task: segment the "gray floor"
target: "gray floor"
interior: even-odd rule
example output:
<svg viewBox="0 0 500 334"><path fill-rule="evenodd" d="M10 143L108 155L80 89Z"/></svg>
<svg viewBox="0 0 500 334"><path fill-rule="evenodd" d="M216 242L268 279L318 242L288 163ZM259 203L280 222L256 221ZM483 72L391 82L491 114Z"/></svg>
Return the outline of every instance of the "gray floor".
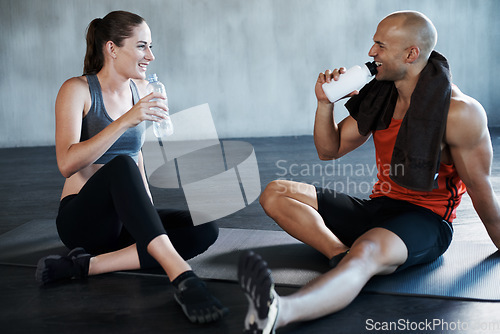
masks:
<svg viewBox="0 0 500 334"><path fill-rule="evenodd" d="M241 333L247 302L237 284L217 281L207 282L212 290L230 309L230 314L223 321L206 326L193 325L187 321L173 299L173 289L166 278L115 274L94 277L85 282L72 282L47 288L39 288L34 280L34 268L0 265L0 332L6 333L105 333ZM432 322L442 324L430 331L404 329L384 332L421 332L454 333L461 329L463 333L500 333L500 303L477 302L431 298L407 297L363 293L345 310L315 321L290 326L277 332L282 333L366 333L375 332L373 325L377 322L394 322L408 326L416 326ZM280 177L310 183L330 185L338 190L342 187L353 195L364 197L368 195L368 185L375 176L372 169L374 158L372 144L368 143L357 151L335 163L318 161L311 136L300 137L260 138L244 139L255 147L263 187L270 181ZM55 219L63 179L57 169L53 147L1 149L0 176L0 234L35 219ZM220 227L279 230L278 226L264 214L258 203L254 202L243 210L219 220ZM456 221L456 238L473 241L484 237L484 231L480 226L469 199L465 196ZM178 191L153 189L156 204L179 203L182 194ZM492 179L498 195L500 192L500 158L495 157ZM468 224L477 225L477 233L466 235L460 233L460 227ZM500 130L491 129L494 149L500 148ZM278 293L287 294L296 291L291 288L279 288ZM344 169L348 165L355 169Z"/></svg>

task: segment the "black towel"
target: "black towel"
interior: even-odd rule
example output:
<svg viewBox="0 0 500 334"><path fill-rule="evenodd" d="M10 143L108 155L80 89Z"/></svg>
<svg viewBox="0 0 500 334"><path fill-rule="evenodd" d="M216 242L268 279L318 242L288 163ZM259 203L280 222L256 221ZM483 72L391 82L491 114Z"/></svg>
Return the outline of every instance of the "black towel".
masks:
<svg viewBox="0 0 500 334"><path fill-rule="evenodd" d="M403 173L391 174L391 179L398 184L408 189L423 191L430 191L437 186L437 174L440 163L441 143L444 136L451 95L451 77L448 63L445 57L434 50L430 56L428 63L422 71L412 96L409 108L402 122L396 141L391 162L391 171L402 171L394 166L404 166ZM386 129L391 121L398 95L394 83L390 81L378 81L374 79L362 88L359 95L352 97L345 105L353 118L357 120L359 133L366 136L370 131Z"/></svg>

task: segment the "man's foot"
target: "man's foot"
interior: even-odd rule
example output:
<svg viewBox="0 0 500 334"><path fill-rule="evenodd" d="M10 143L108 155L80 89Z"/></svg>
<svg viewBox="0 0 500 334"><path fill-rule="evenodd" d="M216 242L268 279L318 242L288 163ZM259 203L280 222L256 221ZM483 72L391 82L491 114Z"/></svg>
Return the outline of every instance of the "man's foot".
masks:
<svg viewBox="0 0 500 334"><path fill-rule="evenodd" d="M42 286L59 280L76 278L81 279L88 277L89 266L91 255L86 252L83 248L76 248L69 252L67 256L53 255L47 256L39 260L35 276L36 279Z"/></svg>
<svg viewBox="0 0 500 334"><path fill-rule="evenodd" d="M177 277L172 283L177 289L174 295L174 298L181 307L183 311L190 321L194 323L207 323L216 321L220 319L228 313L228 309L221 304L220 301L211 294L203 281L191 271L187 271Z"/></svg>
<svg viewBox="0 0 500 334"><path fill-rule="evenodd" d="M251 251L246 251L240 257L238 271L238 280L249 302L249 308L245 320L245 326L244 333L250 334L267 334L275 332L275 327L278 314L278 296L274 289L274 283L271 276L271 272L267 266L267 262L262 259L261 256Z"/></svg>
<svg viewBox="0 0 500 334"><path fill-rule="evenodd" d="M337 255L333 257L329 260L329 266L332 268L336 267L341 260L349 253L349 250L346 251Z"/></svg>

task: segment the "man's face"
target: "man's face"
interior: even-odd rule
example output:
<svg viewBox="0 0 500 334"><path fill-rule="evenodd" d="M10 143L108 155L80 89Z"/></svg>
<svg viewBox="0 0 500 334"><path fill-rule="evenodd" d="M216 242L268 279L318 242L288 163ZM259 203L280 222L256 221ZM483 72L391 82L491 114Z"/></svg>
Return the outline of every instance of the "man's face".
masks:
<svg viewBox="0 0 500 334"><path fill-rule="evenodd" d="M393 81L402 80L406 74L407 68L405 60L407 56L407 51L409 42L406 35L406 31L402 27L401 20L392 18L393 19L385 19L378 25L377 30L373 38L374 44L368 54L378 65L376 79L380 81L384 80Z"/></svg>

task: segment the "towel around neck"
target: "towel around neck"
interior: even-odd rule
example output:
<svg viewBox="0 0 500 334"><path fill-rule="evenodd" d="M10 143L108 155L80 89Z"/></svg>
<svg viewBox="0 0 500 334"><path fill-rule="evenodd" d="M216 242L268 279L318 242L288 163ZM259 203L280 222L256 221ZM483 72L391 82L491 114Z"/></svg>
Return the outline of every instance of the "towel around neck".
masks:
<svg viewBox="0 0 500 334"><path fill-rule="evenodd" d="M402 122L394 148L391 163L392 167L403 166L403 172L389 176L393 181L408 189L422 191L430 191L437 187L437 174L440 163L441 146L444 136L451 95L451 76L448 63L445 57L436 51L432 51L427 64L420 74L419 79L411 97L410 105ZM349 99L345 105L352 117L357 121L359 134L366 135L373 131L385 129L390 125L398 95L393 81L378 81L374 79L362 88L359 94ZM391 168L393 172L402 168Z"/></svg>

